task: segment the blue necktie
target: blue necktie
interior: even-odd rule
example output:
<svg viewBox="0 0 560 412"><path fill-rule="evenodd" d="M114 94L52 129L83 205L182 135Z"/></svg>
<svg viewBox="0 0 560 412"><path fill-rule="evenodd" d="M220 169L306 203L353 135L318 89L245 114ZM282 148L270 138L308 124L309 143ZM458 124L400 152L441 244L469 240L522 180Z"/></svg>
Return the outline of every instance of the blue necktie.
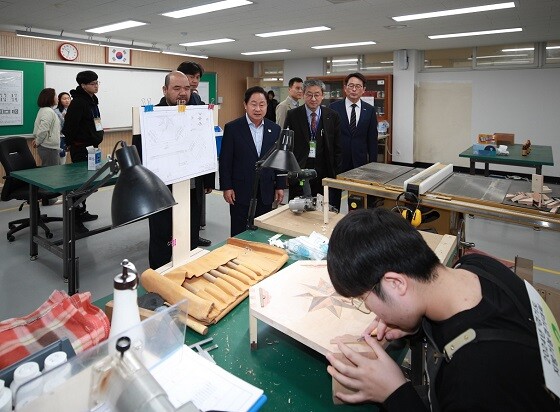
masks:
<svg viewBox="0 0 560 412"><path fill-rule="evenodd" d="M354 136L356 132L356 112L355 110L357 105L355 104L351 104L352 107L350 119L350 127L351 135Z"/></svg>

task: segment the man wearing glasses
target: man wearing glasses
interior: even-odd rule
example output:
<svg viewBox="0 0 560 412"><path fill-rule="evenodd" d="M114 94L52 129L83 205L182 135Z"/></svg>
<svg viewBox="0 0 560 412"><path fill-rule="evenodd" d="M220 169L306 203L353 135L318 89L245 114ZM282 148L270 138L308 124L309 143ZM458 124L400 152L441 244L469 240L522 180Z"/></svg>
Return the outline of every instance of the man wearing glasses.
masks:
<svg viewBox="0 0 560 412"><path fill-rule="evenodd" d="M337 224L330 239L327 260L328 272L335 290L344 297L352 297L353 306L366 313L372 313L372 323L365 329L363 338L376 355L373 359L364 356L347 345L339 343L338 348L349 362L342 362L329 353L326 357L331 364L326 370L341 384L356 391L350 394L335 393L342 401L353 403L373 402L382 404L386 411L482 411L554 411L559 410L558 400L546 389L536 327L526 286L511 270L491 257L475 254L463 256L453 268L443 266L417 230L398 214L383 208L355 210ZM400 368L382 348L380 341L398 339L409 335L426 338L426 371L429 381L429 399L424 402L411 383L407 381Z"/></svg>
<svg viewBox="0 0 560 412"><path fill-rule="evenodd" d="M371 162L377 162L378 143L377 118L376 112L374 107L368 103L361 100L366 88L366 77L360 73L351 73L344 80L345 99L336 101L329 106L338 113L341 119L342 168L340 172L345 172Z"/></svg>
<svg viewBox="0 0 560 412"><path fill-rule="evenodd" d="M87 147L92 146L96 148L100 145L103 140L104 134L99 107L98 106L99 101L96 95L99 89L98 75L90 70L78 72L76 79L78 86L75 90L71 90L72 101L68 107L62 132L65 137L73 163L87 161L88 156ZM81 205L77 207L75 227L76 232L83 233L89 231L82 223L97 219L99 215L91 214L86 210L85 200Z"/></svg>
<svg viewBox="0 0 560 412"><path fill-rule="evenodd" d="M284 127L294 131L294 154L299 164L302 169L316 169L317 177L309 181L311 188L311 195L323 194L322 179L326 177L335 178L340 171L342 156L342 151L340 139L340 116L333 110L321 105L324 96L325 84L319 79L308 79L303 83L304 99L305 104L294 109L288 111ZM298 181L289 181L289 199L303 195L303 188ZM340 191L330 189L329 194L330 204L340 210Z"/></svg>

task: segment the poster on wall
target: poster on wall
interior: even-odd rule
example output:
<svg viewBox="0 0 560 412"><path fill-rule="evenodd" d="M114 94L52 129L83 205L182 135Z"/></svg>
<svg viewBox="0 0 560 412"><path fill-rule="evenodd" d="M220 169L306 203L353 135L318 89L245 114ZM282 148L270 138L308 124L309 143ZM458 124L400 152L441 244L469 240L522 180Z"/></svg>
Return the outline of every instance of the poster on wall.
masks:
<svg viewBox="0 0 560 412"><path fill-rule="evenodd" d="M0 126L4 126L23 125L23 71L15 70L0 70Z"/></svg>

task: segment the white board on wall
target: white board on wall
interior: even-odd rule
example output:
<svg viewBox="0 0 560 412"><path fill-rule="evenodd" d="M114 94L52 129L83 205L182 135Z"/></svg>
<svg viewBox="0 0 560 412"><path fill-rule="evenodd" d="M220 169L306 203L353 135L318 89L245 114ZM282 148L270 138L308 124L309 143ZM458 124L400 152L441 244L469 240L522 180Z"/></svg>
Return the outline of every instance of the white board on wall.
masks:
<svg viewBox="0 0 560 412"><path fill-rule="evenodd" d="M72 65L66 64L47 63L45 69L45 87L55 88L57 94L64 91L68 92L77 87L76 76L80 71L93 70L98 74L100 85L98 95L102 123L104 128L132 128L132 107L144 105L149 98L152 104L157 104L163 95L162 88L168 70L146 70L126 68Z"/></svg>

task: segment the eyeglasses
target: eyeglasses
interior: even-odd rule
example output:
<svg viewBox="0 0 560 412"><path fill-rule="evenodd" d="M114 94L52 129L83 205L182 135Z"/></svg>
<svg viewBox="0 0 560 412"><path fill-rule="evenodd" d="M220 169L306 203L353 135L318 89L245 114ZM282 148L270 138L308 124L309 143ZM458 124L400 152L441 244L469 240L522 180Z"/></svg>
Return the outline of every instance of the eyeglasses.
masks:
<svg viewBox="0 0 560 412"><path fill-rule="evenodd" d="M371 310L366 306L365 302L370 294L374 291L376 291L377 292L382 278L376 283L375 283L369 291L364 298L351 298L351 303L356 309L365 314L370 314Z"/></svg>
<svg viewBox="0 0 560 412"><path fill-rule="evenodd" d="M86 84L92 86L97 86L101 84L101 82L99 81L94 81Z"/></svg>
<svg viewBox="0 0 560 412"><path fill-rule="evenodd" d="M315 94L309 93L305 93L305 97L309 99L318 99L322 97L322 94L317 93Z"/></svg>
<svg viewBox="0 0 560 412"><path fill-rule="evenodd" d="M346 87L350 89L352 89L359 90L363 88L363 86L359 84L347 84Z"/></svg>

